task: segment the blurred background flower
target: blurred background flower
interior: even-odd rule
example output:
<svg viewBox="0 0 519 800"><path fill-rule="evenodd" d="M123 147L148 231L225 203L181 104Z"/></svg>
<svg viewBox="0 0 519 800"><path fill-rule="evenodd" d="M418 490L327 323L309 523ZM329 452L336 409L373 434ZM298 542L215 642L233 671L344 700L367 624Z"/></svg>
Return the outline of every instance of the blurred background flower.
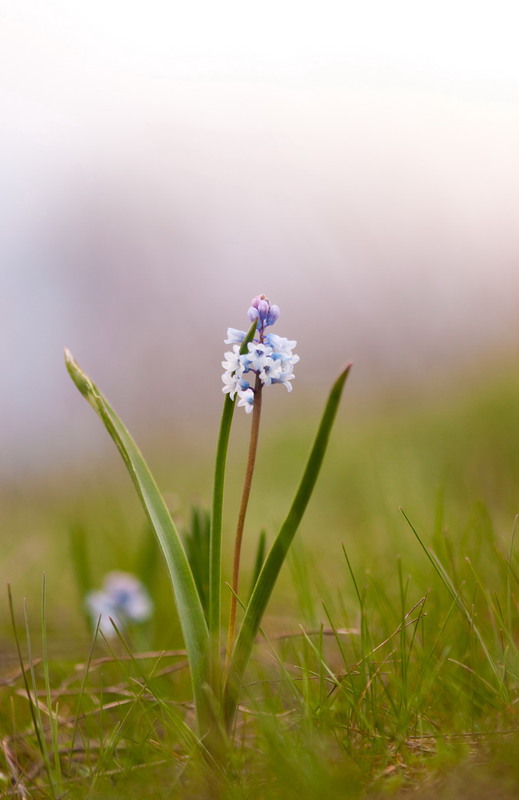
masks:
<svg viewBox="0 0 519 800"><path fill-rule="evenodd" d="M153 610L153 604L146 588L135 576L129 573L117 571L112 571L105 576L102 589L87 593L85 600L86 607L94 628L99 624L99 630L106 636L111 637L117 635L111 619L120 632L130 625L147 621L151 617Z"/></svg>

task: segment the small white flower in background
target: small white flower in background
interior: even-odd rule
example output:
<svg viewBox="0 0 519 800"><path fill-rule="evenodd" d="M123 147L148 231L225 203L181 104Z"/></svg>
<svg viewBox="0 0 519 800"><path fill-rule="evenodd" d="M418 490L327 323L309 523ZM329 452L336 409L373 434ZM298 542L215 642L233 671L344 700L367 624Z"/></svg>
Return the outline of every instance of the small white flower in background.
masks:
<svg viewBox="0 0 519 800"><path fill-rule="evenodd" d="M264 331L276 322L280 313L279 307L271 304L266 295L259 295L251 301L248 316L252 323L257 318L257 333L253 341L248 344L247 352L240 355L239 350L246 334L243 330L228 328L225 343L233 345L233 352L225 352L225 361L221 362L225 370L222 376L223 386L222 391L230 395L231 400L238 396L238 405L245 408L246 413L251 413L254 403L254 394L253 381L247 379L251 373L258 376L263 386L269 386L280 382L289 391L293 390L290 381L294 380L293 368L300 358L292 352L298 342Z"/></svg>
<svg viewBox="0 0 519 800"><path fill-rule="evenodd" d="M99 629L106 636L112 636L116 635L115 629L110 621L110 617L118 628L122 629L132 622L143 622L150 618L153 610L153 603L144 585L133 574L117 571L112 571L105 576L102 590L90 592L85 599L86 607L94 625L99 621Z"/></svg>

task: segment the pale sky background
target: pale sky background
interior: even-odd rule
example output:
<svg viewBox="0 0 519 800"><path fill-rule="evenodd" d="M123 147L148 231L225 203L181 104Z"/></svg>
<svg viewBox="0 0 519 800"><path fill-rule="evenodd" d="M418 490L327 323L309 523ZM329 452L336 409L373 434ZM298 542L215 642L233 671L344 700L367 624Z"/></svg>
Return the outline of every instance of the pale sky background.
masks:
<svg viewBox="0 0 519 800"><path fill-rule="evenodd" d="M519 81L518 14L515 2L244 2L158 2L0 0L0 281L2 301L0 351L4 389L0 403L1 478L41 465L44 452L53 464L67 463L75 446L81 455L97 452L105 436L68 379L61 358L66 344L136 431L146 433L148 408L158 422L172 419L188 426L217 421L221 409L220 366L225 328L245 326L250 297L264 291L283 309L276 332L298 340L301 358L292 395L278 395L281 408L299 410L323 395L336 370L349 358L355 361L355 393L381 392L389 379L418 383L426 375L473 363L494 348L515 346L519 338Z"/></svg>

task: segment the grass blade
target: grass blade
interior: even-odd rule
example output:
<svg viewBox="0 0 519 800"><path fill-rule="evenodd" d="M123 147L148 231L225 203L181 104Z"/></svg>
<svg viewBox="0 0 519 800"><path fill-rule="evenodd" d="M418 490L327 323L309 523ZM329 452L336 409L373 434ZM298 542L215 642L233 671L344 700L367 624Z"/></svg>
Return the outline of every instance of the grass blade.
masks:
<svg viewBox="0 0 519 800"><path fill-rule="evenodd" d="M480 631L475 621L474 617L464 603L460 593L455 587L450 577L442 563L435 553L431 549L427 547L403 509L400 509L403 516L443 584L446 588L453 599L457 607L475 635L492 670L500 688L506 691L503 681L503 677L500 668L491 654L483 636Z"/></svg>
<svg viewBox="0 0 519 800"><path fill-rule="evenodd" d="M117 447L122 457L142 502L165 558L177 606L182 631L190 665L194 697L199 725L206 705L204 687L207 678L206 674L208 650L208 631L201 603L191 569L180 537L146 462L128 431L106 399L74 360L70 352L65 350L66 366L74 383L99 416Z"/></svg>
<svg viewBox="0 0 519 800"><path fill-rule="evenodd" d="M224 710L228 725L232 722L237 696L248 660L266 608L281 568L310 498L317 479L327 446L330 433L337 411L346 379L351 367L351 363L341 374L332 387L304 473L295 497L287 516L263 566L245 612L232 655L224 696Z"/></svg>
<svg viewBox="0 0 519 800"><path fill-rule="evenodd" d="M58 702L53 712L47 640L46 605L46 576L44 572L42 582L42 604L41 621L42 661L47 709L49 719L49 723L54 761L54 772L56 783L56 790L58 795L61 795L62 787L62 779L61 766L58 742L58 725L59 727ZM48 756L50 762L50 753Z"/></svg>
<svg viewBox="0 0 519 800"><path fill-rule="evenodd" d="M56 788L41 716L41 712L38 700L36 678L33 658L27 607L24 600L24 614L26 638L28 654L28 668L25 667L15 619L14 608L10 584L7 584L9 608L12 628L26 696L28 701L30 713L37 742L43 765L48 779L50 792L53 798L57 797ZM31 677L32 689L29 684L28 671Z"/></svg>

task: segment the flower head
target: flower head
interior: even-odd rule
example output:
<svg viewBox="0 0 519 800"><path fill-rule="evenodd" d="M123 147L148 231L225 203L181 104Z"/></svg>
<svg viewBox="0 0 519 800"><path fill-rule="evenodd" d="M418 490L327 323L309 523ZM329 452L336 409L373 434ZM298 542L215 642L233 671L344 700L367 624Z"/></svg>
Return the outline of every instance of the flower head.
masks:
<svg viewBox="0 0 519 800"><path fill-rule="evenodd" d="M251 385L250 372L258 376L262 386L268 386L278 383L283 384L289 392L293 389L290 381L294 380L293 368L300 358L292 352L298 343L272 333L266 333L265 329L276 322L280 313L279 307L270 303L269 299L264 295L257 295L251 302L248 314L250 321L258 320L256 337L248 344L246 353L240 353L240 347L245 337L245 332L234 328L228 328L225 343L233 345L233 350L225 353L225 360L221 362L225 370L222 379L224 384L222 391L229 394L232 401L238 395L238 405L245 408L246 414L253 410L255 390Z"/></svg>
<svg viewBox="0 0 519 800"><path fill-rule="evenodd" d="M99 628L105 636L115 636L115 630L110 621L111 618L118 628L123 628L132 622L144 622L152 615L153 605L145 586L133 575L125 572L113 571L106 575L101 590L91 592L86 596L85 603L92 622L96 625L99 619Z"/></svg>

